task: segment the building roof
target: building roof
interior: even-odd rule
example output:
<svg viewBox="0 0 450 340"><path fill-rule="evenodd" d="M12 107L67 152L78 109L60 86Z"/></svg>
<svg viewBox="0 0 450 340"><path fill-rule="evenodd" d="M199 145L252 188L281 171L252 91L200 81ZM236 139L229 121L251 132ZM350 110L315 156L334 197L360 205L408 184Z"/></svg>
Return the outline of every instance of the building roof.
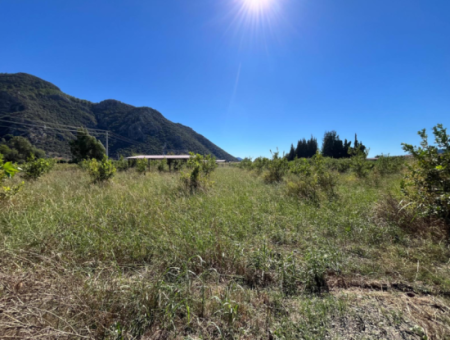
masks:
<svg viewBox="0 0 450 340"><path fill-rule="evenodd" d="M137 155L139 156L135 156L127 157L127 159L153 159L157 160L164 159L189 159L190 157L190 155Z"/></svg>

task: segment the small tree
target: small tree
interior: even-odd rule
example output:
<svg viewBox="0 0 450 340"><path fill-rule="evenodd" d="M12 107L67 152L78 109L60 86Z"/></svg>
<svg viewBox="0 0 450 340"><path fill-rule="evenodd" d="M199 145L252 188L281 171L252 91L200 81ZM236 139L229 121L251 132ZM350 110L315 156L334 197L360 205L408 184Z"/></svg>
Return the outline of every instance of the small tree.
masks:
<svg viewBox="0 0 450 340"><path fill-rule="evenodd" d="M55 163L55 161L50 159L36 158L33 154L28 160L28 161L23 167L24 174L26 179L31 179L35 180L42 176L45 173L49 172L53 167Z"/></svg>
<svg viewBox="0 0 450 340"><path fill-rule="evenodd" d="M146 175L147 169L147 160L145 159L137 159L136 162L136 171L139 173Z"/></svg>
<svg viewBox="0 0 450 340"><path fill-rule="evenodd" d="M370 165L367 160L366 161L369 151L370 150L364 150L364 151L359 147L356 149L349 149L349 154L352 156L350 162L350 167L357 177L361 178L366 177L371 167L371 163Z"/></svg>
<svg viewBox="0 0 450 340"><path fill-rule="evenodd" d="M118 171L124 171L128 170L129 166L127 158L126 160L121 154L120 159L115 162L115 166Z"/></svg>
<svg viewBox="0 0 450 340"><path fill-rule="evenodd" d="M190 157L187 163L187 168L190 169L190 172L182 173L181 180L184 186L191 191L199 189L206 189L206 187L212 183L209 179L210 174L217 168L216 160L214 156L208 155L205 157L199 154L195 154L190 152Z"/></svg>
<svg viewBox="0 0 450 340"><path fill-rule="evenodd" d="M91 159L102 160L106 154L105 149L101 142L94 137L90 135L86 129L79 129L77 135L76 139L69 142L71 152L73 156L73 160L78 163L83 160L87 160Z"/></svg>
<svg viewBox="0 0 450 340"><path fill-rule="evenodd" d="M95 158L91 159L88 163L88 171L90 175L94 182L102 182L110 180L114 175L116 171L113 162L105 156L101 161L97 161Z"/></svg>
<svg viewBox="0 0 450 340"><path fill-rule="evenodd" d="M402 186L402 191L421 212L425 215L436 215L448 220L450 219L450 138L442 124L439 124L433 128L433 132L435 139L435 145L428 145L428 138L425 128L417 133L422 139L420 147L416 147L409 144L402 143L404 151L409 153L413 156L415 163L408 166L409 171L405 176Z"/></svg>
<svg viewBox="0 0 450 340"><path fill-rule="evenodd" d="M11 178L15 176L20 170L20 169L11 162L4 162L2 153L0 156L0 184L3 184L6 180ZM23 185L23 181L21 184L13 186L1 186L0 197L0 201L8 198L14 195L21 190Z"/></svg>
<svg viewBox="0 0 450 340"><path fill-rule="evenodd" d="M274 152L271 151L272 155L272 159L268 163L268 167L267 165L268 171L264 175L264 180L268 183L280 182L289 170L289 163L286 157L280 157L278 151Z"/></svg>

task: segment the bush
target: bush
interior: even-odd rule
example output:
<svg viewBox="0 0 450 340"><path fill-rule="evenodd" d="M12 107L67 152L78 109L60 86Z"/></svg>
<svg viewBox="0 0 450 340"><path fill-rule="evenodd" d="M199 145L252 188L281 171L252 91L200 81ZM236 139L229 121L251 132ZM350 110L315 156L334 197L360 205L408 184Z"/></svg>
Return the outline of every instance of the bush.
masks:
<svg viewBox="0 0 450 340"><path fill-rule="evenodd" d="M264 171L263 170L268 168L270 161L268 158L263 157L259 157L255 159L252 164L252 169L256 170L257 173L260 174Z"/></svg>
<svg viewBox="0 0 450 340"><path fill-rule="evenodd" d="M42 176L44 174L48 172L54 167L55 161L51 159L46 159L40 158L36 159L33 155L23 167L24 175L26 179L30 179L35 180Z"/></svg>
<svg viewBox="0 0 450 340"><path fill-rule="evenodd" d="M351 166L351 159L347 158L336 159L332 158L326 158L326 165L329 170L334 170L339 172L340 173L344 173L350 170Z"/></svg>
<svg viewBox="0 0 450 340"><path fill-rule="evenodd" d="M126 160L121 154L120 159L115 162L115 166L118 171L124 171L128 170L129 166L127 158Z"/></svg>
<svg viewBox="0 0 450 340"><path fill-rule="evenodd" d="M369 151L370 150L364 150L364 151L360 148L356 148L358 149L351 150L352 158L351 156L350 163L350 167L357 177L362 178L366 177L369 171L373 166L373 164L370 164L366 159L368 155Z"/></svg>
<svg viewBox="0 0 450 340"><path fill-rule="evenodd" d="M295 160L293 165L291 167L291 172L298 175L300 177L293 181L289 181L287 184L287 190L288 194L310 201L318 205L322 199L326 198L331 199L336 197L335 189L336 183L335 178L326 167L326 159L318 152L312 159L310 163L307 159Z"/></svg>
<svg viewBox="0 0 450 340"><path fill-rule="evenodd" d="M385 156L386 155L383 155L379 156L374 166L374 171L375 171L381 175L393 174L396 173L400 172L404 165L405 165L405 161L404 158L400 157L390 157L389 155Z"/></svg>
<svg viewBox="0 0 450 340"><path fill-rule="evenodd" d="M265 182L270 183L274 183L282 181L289 169L289 163L286 157L280 157L278 151L272 153L272 159L268 161L267 169L268 171L264 174L264 178Z"/></svg>
<svg viewBox="0 0 450 340"><path fill-rule="evenodd" d="M139 173L146 175L147 167L147 160L145 159L137 159L136 162L136 171Z"/></svg>
<svg viewBox="0 0 450 340"><path fill-rule="evenodd" d="M205 189L212 183L209 179L210 173L217 168L217 165L215 157L210 155L204 156L190 152L190 158L187 163L187 168L190 169L190 172L186 172L181 174L181 180L185 188L192 192L198 189Z"/></svg>
<svg viewBox="0 0 450 340"><path fill-rule="evenodd" d="M172 163L172 169L175 171L181 171L185 166L185 162L182 160L174 160Z"/></svg>
<svg viewBox="0 0 450 340"><path fill-rule="evenodd" d="M168 170L168 163L166 158L163 158L162 160L158 162L157 169L160 172L164 172Z"/></svg>
<svg viewBox="0 0 450 340"><path fill-rule="evenodd" d="M11 162L4 162L2 153L0 155L0 184L2 184L0 194L0 201L7 199L16 194L20 191L23 186L23 181L21 184L14 186L3 186L3 183L8 179L10 179L16 175L20 170L20 169Z"/></svg>
<svg viewBox="0 0 450 340"><path fill-rule="evenodd" d="M445 238L446 230L445 222L441 219L435 216L421 216L421 215L416 206L411 205L407 207L404 206L404 202L400 201L391 195L386 195L377 205L375 211L376 217L383 222L398 227L409 234L423 236L427 234L430 234L437 238Z"/></svg>
<svg viewBox="0 0 450 340"><path fill-rule="evenodd" d="M114 175L116 171L112 161L105 156L100 162L95 158L88 161L88 170L89 174L95 183L98 182L102 182L110 180Z"/></svg>
<svg viewBox="0 0 450 340"><path fill-rule="evenodd" d="M412 165L408 165L408 171L402 183L402 191L413 205L424 215L430 216L433 215L443 218L448 222L450 218L450 138L447 133L442 124L438 124L433 130L436 146L428 144L428 137L425 129L417 133L422 139L421 146L417 147L403 143L403 149L412 155L415 161Z"/></svg>
<svg viewBox="0 0 450 340"><path fill-rule="evenodd" d="M243 160L239 162L238 167L242 169L248 170L252 170L253 169L253 165L252 160L251 158L244 158Z"/></svg>

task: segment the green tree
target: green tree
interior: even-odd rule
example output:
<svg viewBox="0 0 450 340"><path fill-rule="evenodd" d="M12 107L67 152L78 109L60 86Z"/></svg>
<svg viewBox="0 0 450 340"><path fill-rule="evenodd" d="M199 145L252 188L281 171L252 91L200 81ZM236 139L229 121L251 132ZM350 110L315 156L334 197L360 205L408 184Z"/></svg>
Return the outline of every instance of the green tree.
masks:
<svg viewBox="0 0 450 340"><path fill-rule="evenodd" d="M420 147L416 147L409 144L402 143L404 151L410 153L416 162L409 166L409 171L406 175L402 185L402 191L419 210L421 212L426 215L436 215L442 217L448 221L450 218L450 137L441 123L433 128L433 133L435 137L435 145L428 145L428 138L425 128L417 133L422 139Z"/></svg>
<svg viewBox="0 0 450 340"><path fill-rule="evenodd" d="M291 146L290 151L287 157L288 161L290 161L294 160L296 156L296 152L292 143Z"/></svg>
<svg viewBox="0 0 450 340"><path fill-rule="evenodd" d="M23 163L27 161L27 159L33 156L36 156L36 158L41 158L45 157L45 152L42 150L35 147L30 143L28 139L20 136L16 136L8 139L3 139L0 145L0 153L4 155L4 159L9 162Z"/></svg>
<svg viewBox="0 0 450 340"><path fill-rule="evenodd" d="M102 160L106 154L105 149L101 142L94 137L90 135L86 129L79 129L77 133L77 138L69 142L70 148L73 158L74 162L79 162L83 160L91 159Z"/></svg>

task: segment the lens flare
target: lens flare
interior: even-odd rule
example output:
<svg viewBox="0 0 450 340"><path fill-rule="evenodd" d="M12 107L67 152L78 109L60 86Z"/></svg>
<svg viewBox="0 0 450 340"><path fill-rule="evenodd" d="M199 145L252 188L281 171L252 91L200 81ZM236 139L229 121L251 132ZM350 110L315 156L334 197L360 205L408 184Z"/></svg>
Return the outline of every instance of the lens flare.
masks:
<svg viewBox="0 0 450 340"><path fill-rule="evenodd" d="M273 0L242 0L245 7L249 10L259 12L263 11L269 8Z"/></svg>

